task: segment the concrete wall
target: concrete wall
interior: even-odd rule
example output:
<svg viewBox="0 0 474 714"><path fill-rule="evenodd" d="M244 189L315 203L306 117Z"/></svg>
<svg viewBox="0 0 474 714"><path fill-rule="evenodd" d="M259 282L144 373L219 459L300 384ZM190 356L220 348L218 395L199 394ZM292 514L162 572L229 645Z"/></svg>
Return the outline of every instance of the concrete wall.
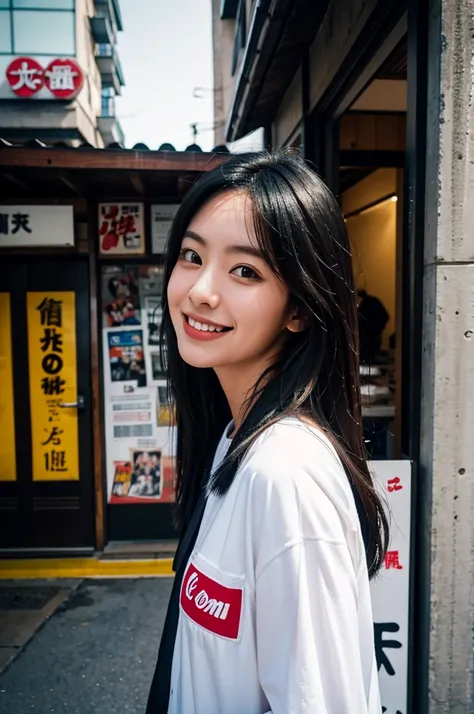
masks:
<svg viewBox="0 0 474 714"><path fill-rule="evenodd" d="M423 295L424 299L420 479L423 489L422 496L430 507L420 533L431 534L430 571L429 714L461 714L474 711L474 663L472 634L474 630L474 256L474 104L474 35L472 31L474 0L442 0L432 5L430 30L427 141L427 179Z"/></svg>
<svg viewBox="0 0 474 714"><path fill-rule="evenodd" d="M212 22L214 69L214 122L215 126L214 137L215 145L225 143L225 126L232 100L235 81L238 75L238 68L233 77L231 71L235 30L235 20L220 20L220 0L212 0ZM247 32L249 26L250 16L248 11L247 16Z"/></svg>
<svg viewBox="0 0 474 714"><path fill-rule="evenodd" d="M94 146L103 147L102 138L97 128L97 118L101 112L101 77L94 57L95 46L90 29L89 16L95 15L95 8L93 0L76 0L76 58L85 73L84 87L75 101L78 128L86 139Z"/></svg>

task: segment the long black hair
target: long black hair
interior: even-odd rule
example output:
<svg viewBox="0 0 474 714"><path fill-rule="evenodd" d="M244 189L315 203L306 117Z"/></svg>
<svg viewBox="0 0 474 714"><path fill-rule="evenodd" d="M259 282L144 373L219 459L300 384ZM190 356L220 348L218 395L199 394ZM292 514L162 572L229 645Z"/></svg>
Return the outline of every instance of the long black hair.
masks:
<svg viewBox="0 0 474 714"><path fill-rule="evenodd" d="M288 286L292 302L308 322L303 332L290 333L277 362L260 378L248 403L254 404L233 441L231 451L207 486L222 496L230 487L239 462L257 436L268 426L284 416L293 415L317 424L335 446L355 495L366 548L369 574L374 575L382 564L388 537L388 522L367 466L361 422L356 296L348 238L344 220L336 200L324 183L297 155L261 152L232 157L227 162L205 174L187 193L177 213L169 236L165 266L161 339L166 347L169 390L177 425L177 470L176 513L179 526L186 526L203 486L203 477L209 457L231 416L227 401L213 369L202 369L189 366L180 356L167 302L167 285L179 255L184 234L192 218L206 202L219 193L236 190L245 192L251 201L253 224L258 245L271 269Z"/></svg>

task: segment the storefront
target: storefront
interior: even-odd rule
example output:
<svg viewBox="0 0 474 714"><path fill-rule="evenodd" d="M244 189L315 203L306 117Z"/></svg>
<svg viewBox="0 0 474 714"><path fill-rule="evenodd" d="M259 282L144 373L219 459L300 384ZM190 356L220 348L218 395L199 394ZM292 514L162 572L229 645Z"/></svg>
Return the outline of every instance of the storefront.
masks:
<svg viewBox="0 0 474 714"><path fill-rule="evenodd" d="M166 379L162 368L158 337L164 244L171 221L184 194L199 174L215 166L226 157L201 153L147 152L3 146L0 155L0 279L0 512L0 546L2 553L86 553L103 549L110 541L173 539L172 509L174 477L173 422L166 400Z"/></svg>

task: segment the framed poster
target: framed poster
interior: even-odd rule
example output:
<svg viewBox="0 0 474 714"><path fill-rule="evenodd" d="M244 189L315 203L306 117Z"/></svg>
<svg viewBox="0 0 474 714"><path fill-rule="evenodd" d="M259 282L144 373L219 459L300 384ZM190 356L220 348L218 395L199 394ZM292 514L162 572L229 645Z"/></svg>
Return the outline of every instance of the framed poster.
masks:
<svg viewBox="0 0 474 714"><path fill-rule="evenodd" d="M156 254L164 253L167 240L172 223L179 207L179 204L163 204L161 205L151 205L151 226L152 248L152 252Z"/></svg>
<svg viewBox="0 0 474 714"><path fill-rule="evenodd" d="M98 207L99 241L99 251L101 255L141 255L145 253L144 207L142 203L123 203L110 204L100 203Z"/></svg>

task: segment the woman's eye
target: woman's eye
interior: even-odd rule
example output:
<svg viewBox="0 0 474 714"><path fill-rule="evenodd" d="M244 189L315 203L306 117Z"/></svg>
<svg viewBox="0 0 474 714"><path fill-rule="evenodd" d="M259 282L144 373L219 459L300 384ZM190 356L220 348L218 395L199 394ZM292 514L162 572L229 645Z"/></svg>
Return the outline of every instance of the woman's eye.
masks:
<svg viewBox="0 0 474 714"><path fill-rule="evenodd" d="M239 277L247 279L258 280L261 278L252 268L248 266L243 265L235 268L232 272Z"/></svg>
<svg viewBox="0 0 474 714"><path fill-rule="evenodd" d="M187 248L181 250L180 254L180 258L185 262L197 264L200 264L201 261L199 256L194 250Z"/></svg>

